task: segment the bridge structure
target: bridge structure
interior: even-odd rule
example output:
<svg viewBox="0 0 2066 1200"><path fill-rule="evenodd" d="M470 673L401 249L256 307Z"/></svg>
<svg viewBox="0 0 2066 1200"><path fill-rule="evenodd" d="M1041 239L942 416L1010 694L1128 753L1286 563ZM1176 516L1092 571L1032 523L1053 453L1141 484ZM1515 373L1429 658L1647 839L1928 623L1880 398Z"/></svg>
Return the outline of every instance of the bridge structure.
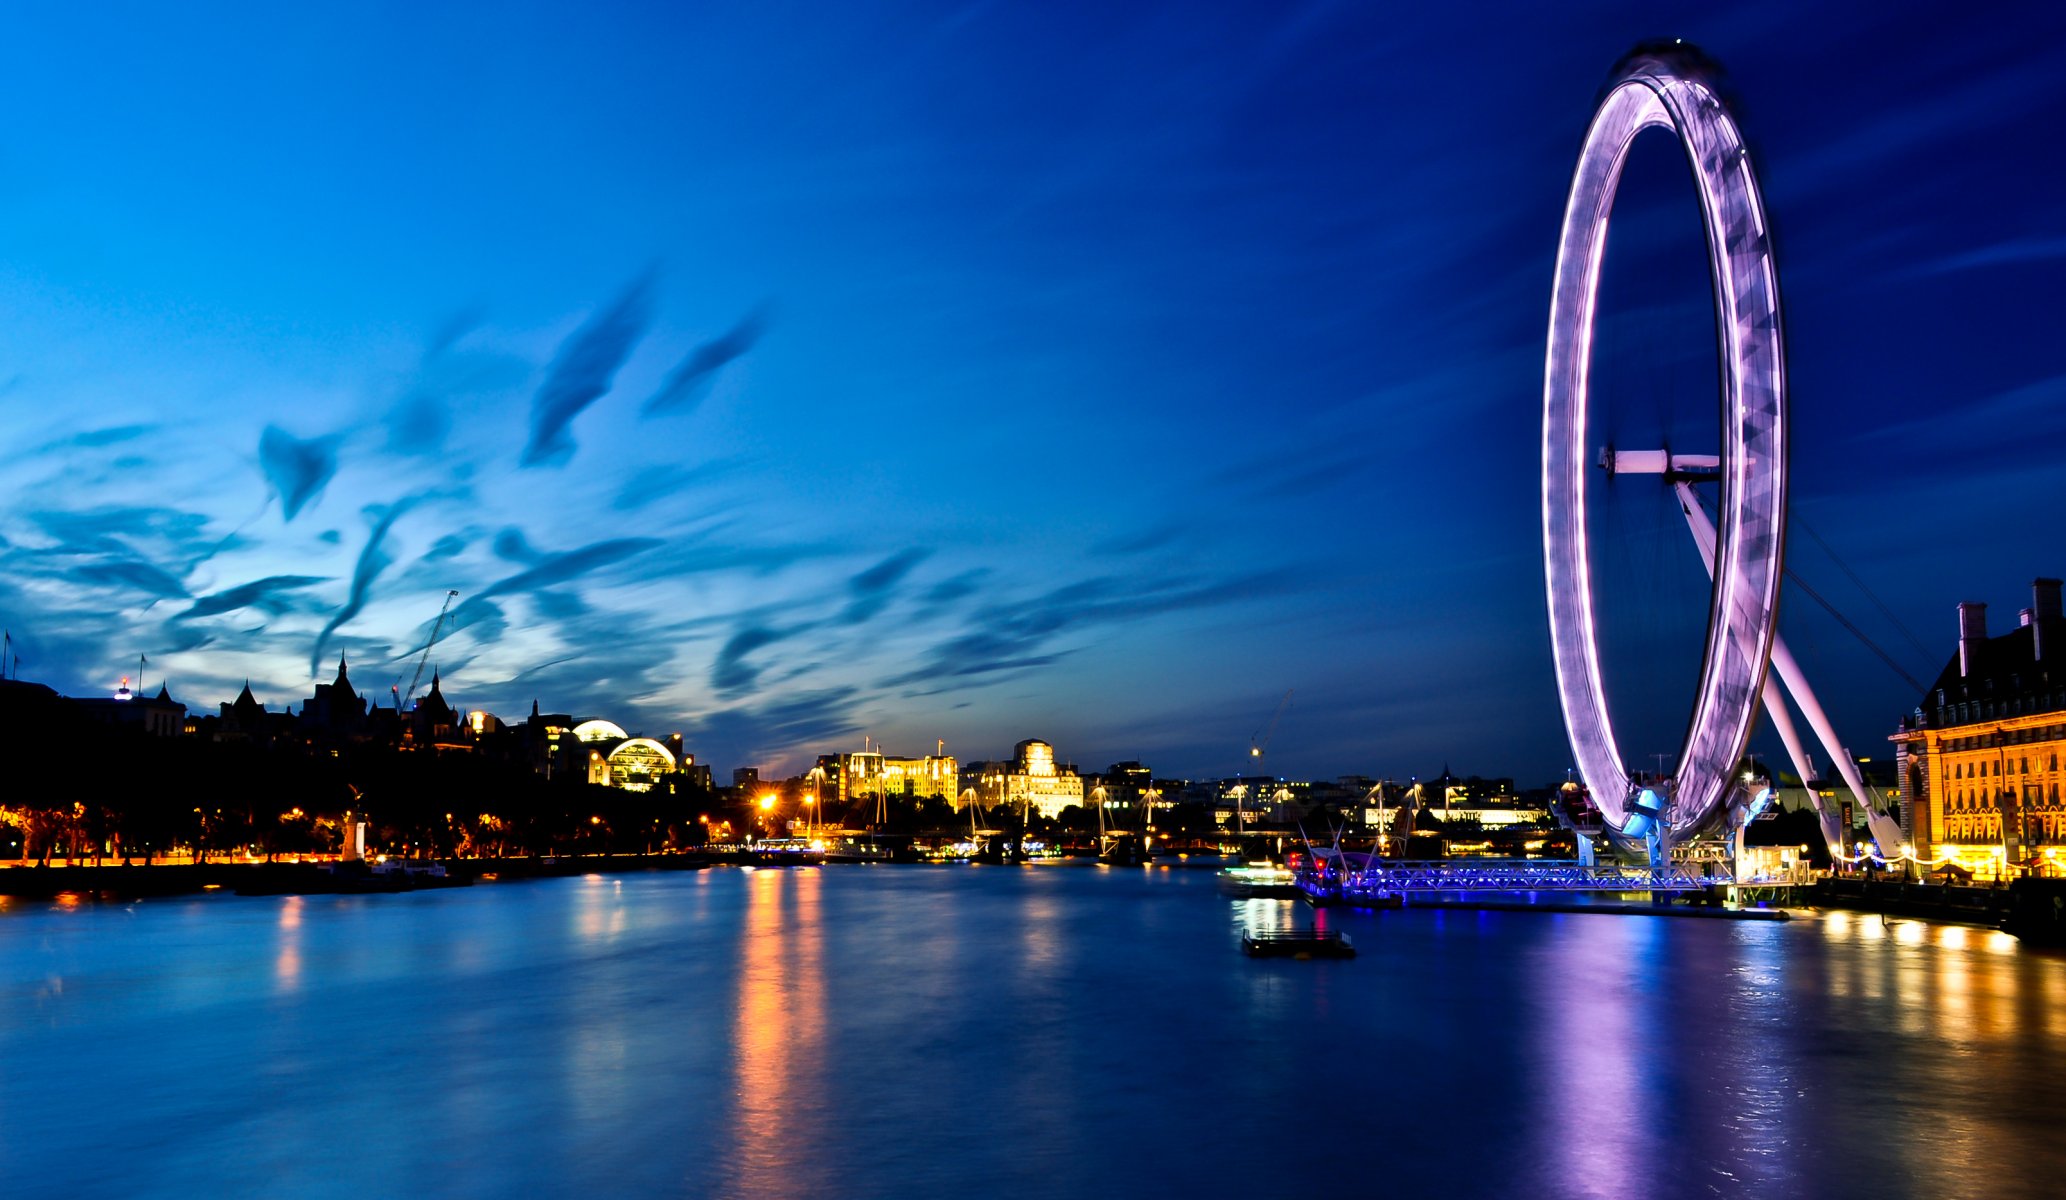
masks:
<svg viewBox="0 0 2066 1200"><path fill-rule="evenodd" d="M1504 893L1597 896L1649 893L1652 898L1704 894L1715 881L1682 864L1649 865L1512 859L1371 860L1367 864L1340 870L1329 867L1300 873L1297 887L1314 902L1380 907L1403 903L1415 895Z"/></svg>

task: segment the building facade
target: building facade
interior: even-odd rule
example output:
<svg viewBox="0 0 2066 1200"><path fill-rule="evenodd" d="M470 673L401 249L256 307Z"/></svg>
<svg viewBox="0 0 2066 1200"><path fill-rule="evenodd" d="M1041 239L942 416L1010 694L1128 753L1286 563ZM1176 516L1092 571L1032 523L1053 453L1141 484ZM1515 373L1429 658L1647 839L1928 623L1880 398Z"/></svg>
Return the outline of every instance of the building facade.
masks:
<svg viewBox="0 0 2066 1200"><path fill-rule="evenodd" d="M844 802L882 797L929 798L955 799L958 770L955 757L940 753L932 756L914 757L895 756L874 750L820 756L817 762L829 800Z"/></svg>
<svg viewBox="0 0 2066 1200"><path fill-rule="evenodd" d="M1068 806L1083 806L1085 794L1083 779L1069 765L1056 763L1052 745L1038 739L1028 739L1017 744L1011 763L987 764L977 776L976 789L983 805L989 809L1003 804L1008 810L1019 809L1053 820Z"/></svg>
<svg viewBox="0 0 2066 1200"><path fill-rule="evenodd" d="M1891 739L1896 745L1902 823L1917 858L1926 863L1950 863L1982 879L2026 873L2066 874L2066 807L2062 807L2062 757L2066 755L2066 614L2062 616L2060 580L2040 578L2033 583L2033 602L2013 630L1990 637L1985 603L1959 605L1959 649Z"/></svg>

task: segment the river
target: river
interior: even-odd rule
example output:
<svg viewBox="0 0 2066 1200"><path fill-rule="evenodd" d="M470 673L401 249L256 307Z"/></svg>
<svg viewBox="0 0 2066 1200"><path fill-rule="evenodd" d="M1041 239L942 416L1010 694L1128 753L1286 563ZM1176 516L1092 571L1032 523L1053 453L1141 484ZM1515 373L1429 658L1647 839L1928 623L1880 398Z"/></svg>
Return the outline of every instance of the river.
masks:
<svg viewBox="0 0 2066 1200"><path fill-rule="evenodd" d="M1829 912L1782 924L1591 915L1437 912L1317 915L1288 901L1226 899L1209 872L1044 865L735 870L601 876L391 896L173 899L122 905L0 901L0 1196L27 1197L1092 1196L2011 1196L2057 1194L2066 1173L2066 961L1990 931ZM1240 930L1321 921L1349 931L1362 953L1352 962L1247 960L1237 951Z"/></svg>

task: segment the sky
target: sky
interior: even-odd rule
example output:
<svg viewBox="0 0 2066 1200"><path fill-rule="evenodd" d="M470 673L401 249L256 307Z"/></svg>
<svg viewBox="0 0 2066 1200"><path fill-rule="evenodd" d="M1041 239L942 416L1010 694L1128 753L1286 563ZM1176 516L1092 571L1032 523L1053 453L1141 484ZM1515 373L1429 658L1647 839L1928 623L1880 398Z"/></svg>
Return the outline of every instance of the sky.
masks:
<svg viewBox="0 0 2066 1200"><path fill-rule="evenodd" d="M2036 576L2066 573L2058 510L2066 436L2066 183L2053 148L2066 121L2066 12L2033 4L1970 19L1934 5L757 5L193 6L16 12L0 57L0 423L0 612L28 679L102 695L125 673L207 712L248 682L269 707L298 706L346 655L358 688L385 704L410 681L447 591L460 593L430 657L452 702L520 720L532 705L685 738L706 763L784 773L870 737L894 752L1001 758L1030 736L1087 770L1134 758L1171 777L1235 774L1267 731L1269 770L1295 779L1465 771L1546 783L1569 765L1548 649L1537 510L1542 363L1556 235L1578 145L1608 70L1638 40L1681 36L1715 57L1757 160L1778 242L1797 448L1789 563L1877 652L1790 583L1781 623L1854 752L1871 753L1955 647L1955 603L1983 599L2006 629ZM1653 134L1630 163L1604 283L1597 423L1622 446L1715 444L1713 325L1691 182L1671 140ZM1690 704L1707 585L1663 494L1615 481L1600 503L1611 702L1631 755L1675 749Z"/></svg>

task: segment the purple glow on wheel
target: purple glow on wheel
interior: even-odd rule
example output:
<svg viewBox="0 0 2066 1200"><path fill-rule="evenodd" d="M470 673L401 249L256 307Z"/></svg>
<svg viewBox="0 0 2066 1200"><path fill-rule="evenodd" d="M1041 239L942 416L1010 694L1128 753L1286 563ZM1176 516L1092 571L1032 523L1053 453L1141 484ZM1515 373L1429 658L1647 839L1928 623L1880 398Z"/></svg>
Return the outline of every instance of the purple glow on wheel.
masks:
<svg viewBox="0 0 2066 1200"><path fill-rule="evenodd" d="M1787 483L1785 379L1777 281L1763 206L1740 132L1691 55L1639 54L1623 61L1588 130L1565 213L1556 268L1545 371L1542 498L1546 591L1561 704L1577 767L1610 826L1620 831L1629 823L1632 782L1613 734L1600 669L1587 535L1584 481L1590 362L1600 270L1612 206L1630 146L1641 131L1657 127L1676 133L1692 167L1708 247L1722 362L1722 497L1709 623L1699 688L1669 793L1668 826L1677 837L1700 831L1719 816L1749 735L1776 628Z"/></svg>

